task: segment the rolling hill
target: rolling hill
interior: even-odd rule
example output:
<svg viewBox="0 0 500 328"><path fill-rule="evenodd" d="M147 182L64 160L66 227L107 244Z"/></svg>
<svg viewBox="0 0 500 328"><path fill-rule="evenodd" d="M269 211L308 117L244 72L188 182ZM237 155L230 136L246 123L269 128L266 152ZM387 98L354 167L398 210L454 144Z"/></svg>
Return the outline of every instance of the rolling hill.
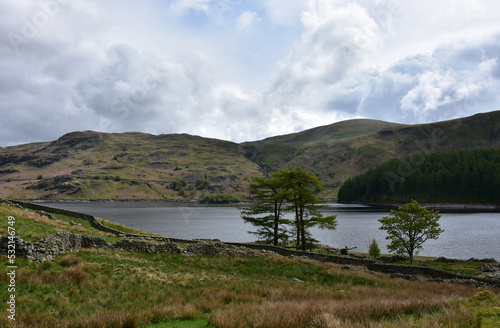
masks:
<svg viewBox="0 0 500 328"><path fill-rule="evenodd" d="M418 153L490 147L500 147L500 110L455 120L419 125L405 125L365 119L350 120L291 134L273 137L262 140L237 144L232 142L183 134L153 135L135 132L125 133L103 133L88 131L69 133L52 142L36 143L0 148L0 197L24 199L85 199L94 200L117 199L198 200L205 195L213 193L225 193L243 197L250 195L247 187L251 176L262 176L279 168L300 166L318 176L324 183L323 197L335 199L338 189L345 180L389 160Z"/></svg>

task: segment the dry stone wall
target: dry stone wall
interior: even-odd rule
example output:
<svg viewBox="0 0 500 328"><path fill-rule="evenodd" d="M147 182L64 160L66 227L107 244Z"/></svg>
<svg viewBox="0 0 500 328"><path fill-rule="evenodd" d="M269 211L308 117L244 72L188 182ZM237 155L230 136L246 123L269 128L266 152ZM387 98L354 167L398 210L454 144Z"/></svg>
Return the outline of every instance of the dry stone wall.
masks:
<svg viewBox="0 0 500 328"><path fill-rule="evenodd" d="M438 269L425 266L405 265L389 264L385 263L373 262L367 266L368 270L389 274L397 274L415 277L420 275L422 276L429 277L436 281L443 281L469 283L477 285L492 286L500 287L500 280L482 277L474 277L462 274L459 274L448 271Z"/></svg>
<svg viewBox="0 0 500 328"><path fill-rule="evenodd" d="M113 244L107 242L104 238L97 236L83 235L75 234L65 231L57 231L56 236L48 236L34 243L15 237L16 252L16 256L33 260L38 262L49 261L59 255L63 255L72 250L78 250L83 248L92 249L114 249L138 252L155 253L180 253L180 248L174 243L170 241L162 242L123 239ZM2 235L0 239L0 255L6 255L9 241L8 236Z"/></svg>

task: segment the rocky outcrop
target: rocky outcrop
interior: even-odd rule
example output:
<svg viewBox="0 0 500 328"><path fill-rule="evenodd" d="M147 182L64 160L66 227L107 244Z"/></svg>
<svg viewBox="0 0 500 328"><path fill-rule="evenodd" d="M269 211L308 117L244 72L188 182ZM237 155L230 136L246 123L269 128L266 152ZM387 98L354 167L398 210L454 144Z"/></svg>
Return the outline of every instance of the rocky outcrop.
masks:
<svg viewBox="0 0 500 328"><path fill-rule="evenodd" d="M500 263L488 263L487 265L481 266L477 268L479 271L483 273L482 276L483 277L492 279L496 279L500 281Z"/></svg>

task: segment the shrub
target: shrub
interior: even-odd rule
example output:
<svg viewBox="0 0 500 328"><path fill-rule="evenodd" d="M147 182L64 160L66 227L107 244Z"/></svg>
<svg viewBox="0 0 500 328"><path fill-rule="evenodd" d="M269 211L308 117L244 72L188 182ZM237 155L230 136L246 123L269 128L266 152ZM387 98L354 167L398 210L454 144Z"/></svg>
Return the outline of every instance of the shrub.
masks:
<svg viewBox="0 0 500 328"><path fill-rule="evenodd" d="M378 245L375 239L373 239L369 247L369 255L375 258L379 257L380 255L380 250Z"/></svg>
<svg viewBox="0 0 500 328"><path fill-rule="evenodd" d="M196 180L196 184L195 185L196 189L201 190L206 189L209 185L210 184L207 180L203 179L204 180Z"/></svg>
<svg viewBox="0 0 500 328"><path fill-rule="evenodd" d="M233 195L227 194L210 194L208 195L203 197L200 201L200 203L205 204L222 204L237 203L241 201L238 197Z"/></svg>
<svg viewBox="0 0 500 328"><path fill-rule="evenodd" d="M179 179L175 181L174 181L170 184L170 188L176 191L180 191L181 189L187 185L185 180L183 179Z"/></svg>

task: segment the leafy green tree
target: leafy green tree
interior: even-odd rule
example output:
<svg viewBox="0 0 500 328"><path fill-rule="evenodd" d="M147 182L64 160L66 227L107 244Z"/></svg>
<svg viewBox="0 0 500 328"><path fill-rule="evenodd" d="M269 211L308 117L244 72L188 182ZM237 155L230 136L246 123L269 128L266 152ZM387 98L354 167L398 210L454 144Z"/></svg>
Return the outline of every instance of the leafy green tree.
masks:
<svg viewBox="0 0 500 328"><path fill-rule="evenodd" d="M369 255L375 258L379 257L380 255L380 250L378 244L375 239L373 239L369 246Z"/></svg>
<svg viewBox="0 0 500 328"><path fill-rule="evenodd" d="M417 201L413 200L412 202L401 206L396 210L391 210L392 216L384 217L378 220L383 225L379 228L387 232L386 238L392 242L386 247L391 251L401 254L408 254L410 260L410 264L413 264L414 255L418 250L422 248L422 244L429 239L436 239L444 230L440 228L439 219L441 216L438 211L432 211L425 207L421 207Z"/></svg>
<svg viewBox="0 0 500 328"><path fill-rule="evenodd" d="M314 191L322 189L322 185L317 177L299 167L294 170L283 169L274 175L281 181L283 189L287 190L287 201L291 203L287 210L295 212L295 217L294 226L296 234L296 245L297 249L301 248L306 251L306 245L310 242L314 241L310 236L307 230L315 225L323 229L325 228L333 230L337 225L336 216L331 216L325 217L320 213L320 209L324 207L321 201Z"/></svg>
<svg viewBox="0 0 500 328"><path fill-rule="evenodd" d="M278 245L282 241L286 242L288 238L287 229L283 226L289 222L283 218L284 204L287 198L287 191L283 189L283 182L278 177L272 176L271 178L253 177L249 188L255 192L252 197L256 202L254 206L242 210L241 215L244 221L252 224L257 227L257 231L252 233L257 235L264 240L273 243L273 245Z"/></svg>

